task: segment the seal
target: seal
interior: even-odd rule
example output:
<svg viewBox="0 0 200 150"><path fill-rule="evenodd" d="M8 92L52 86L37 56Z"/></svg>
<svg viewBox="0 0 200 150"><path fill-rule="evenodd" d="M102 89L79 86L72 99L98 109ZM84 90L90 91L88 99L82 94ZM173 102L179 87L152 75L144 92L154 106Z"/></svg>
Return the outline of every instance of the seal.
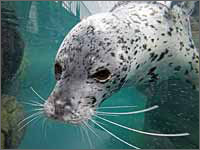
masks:
<svg viewBox="0 0 200 150"><path fill-rule="evenodd" d="M74 27L65 38L60 47L57 53L55 61L55 77L57 82L51 94L46 101L44 105L44 111L46 116L61 121L74 124L80 124L89 119L95 114L95 110L102 102L125 86L136 86L142 92L153 84L158 85L163 81L167 80L172 77L176 78L188 84L194 89L198 90L199 82L199 55L194 45L191 35L189 17L194 5L192 2L184 2L178 5L173 6L162 4L158 2L121 2L114 7L110 12L93 15L83 20Z"/></svg>

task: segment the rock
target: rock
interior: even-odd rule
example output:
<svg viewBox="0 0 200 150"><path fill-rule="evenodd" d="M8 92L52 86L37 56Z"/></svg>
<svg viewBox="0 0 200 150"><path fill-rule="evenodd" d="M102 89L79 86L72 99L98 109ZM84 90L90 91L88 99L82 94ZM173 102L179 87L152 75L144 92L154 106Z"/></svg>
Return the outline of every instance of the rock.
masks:
<svg viewBox="0 0 200 150"><path fill-rule="evenodd" d="M2 2L1 17L1 55L1 65L2 71L1 78L2 84L1 82L2 87L2 91L3 93L5 92L5 88L10 84L17 71L18 70L22 60L24 51L24 41L23 41L20 33L18 30L19 25L18 24L18 20L16 14L14 10L14 7L11 2Z"/></svg>
<svg viewBox="0 0 200 150"><path fill-rule="evenodd" d="M25 129L18 131L18 125L17 127L18 122L24 118L24 113L22 105L17 102L16 98L12 96L2 95L1 98L1 147L2 149L17 148L21 141L23 137L25 130Z"/></svg>

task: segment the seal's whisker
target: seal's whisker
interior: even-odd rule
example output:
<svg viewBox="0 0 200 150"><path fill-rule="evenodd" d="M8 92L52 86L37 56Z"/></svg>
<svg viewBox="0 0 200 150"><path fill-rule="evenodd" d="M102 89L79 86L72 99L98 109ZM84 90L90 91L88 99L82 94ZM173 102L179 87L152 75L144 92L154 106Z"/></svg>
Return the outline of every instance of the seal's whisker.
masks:
<svg viewBox="0 0 200 150"><path fill-rule="evenodd" d="M84 134L84 130L83 127L84 129L83 124L81 124L80 128L81 130L82 138L84 141L85 142Z"/></svg>
<svg viewBox="0 0 200 150"><path fill-rule="evenodd" d="M125 141L114 134L110 132L110 131L106 129L102 126L92 119L90 119L92 122L105 131L112 136L118 140L131 147L137 149L141 149Z"/></svg>
<svg viewBox="0 0 200 150"><path fill-rule="evenodd" d="M44 103L41 103L37 101L31 100L29 100L30 102L41 105L44 105Z"/></svg>
<svg viewBox="0 0 200 150"><path fill-rule="evenodd" d="M83 128L85 132L88 139L88 141L91 149L93 147L90 137L88 133L87 126L85 127L84 125L86 124L83 124Z"/></svg>
<svg viewBox="0 0 200 150"><path fill-rule="evenodd" d="M97 123L101 124L106 126L107 125L103 123L96 120Z"/></svg>
<svg viewBox="0 0 200 150"><path fill-rule="evenodd" d="M43 107L43 105L41 105L34 103L24 102L20 102L23 104L34 106Z"/></svg>
<svg viewBox="0 0 200 150"><path fill-rule="evenodd" d="M96 112L96 114L106 116L118 116L120 115L112 114L107 114L99 112Z"/></svg>
<svg viewBox="0 0 200 150"><path fill-rule="evenodd" d="M31 86L30 88L39 98L45 102L45 99L38 94Z"/></svg>
<svg viewBox="0 0 200 150"><path fill-rule="evenodd" d="M47 121L48 118L44 118L43 120L42 127L42 131L44 135L45 140L46 138L46 127L45 129Z"/></svg>
<svg viewBox="0 0 200 150"><path fill-rule="evenodd" d="M25 118L18 123L18 126L22 124L23 122L32 117L34 117L38 115L44 113L41 111L37 112L36 112L29 116Z"/></svg>
<svg viewBox="0 0 200 150"><path fill-rule="evenodd" d="M43 111L45 109L41 108L37 108L39 109L33 109L26 112L40 111Z"/></svg>
<svg viewBox="0 0 200 150"><path fill-rule="evenodd" d="M110 106L106 107L100 107L95 109L109 109L122 108L129 108L138 107L136 106Z"/></svg>
<svg viewBox="0 0 200 150"><path fill-rule="evenodd" d="M92 128L89 124L89 123L84 122L84 123L88 128L96 137L100 139L100 138L97 134Z"/></svg>
<svg viewBox="0 0 200 150"><path fill-rule="evenodd" d="M190 133L185 133L171 134L165 134L153 133L142 131L135 129L127 127L117 123L101 117L96 115L93 115L100 119L112 124L128 130L131 131L132 131L142 134L154 136L169 137L173 137L184 136L188 136L189 134Z"/></svg>
<svg viewBox="0 0 200 150"><path fill-rule="evenodd" d="M88 141L90 145L91 150L93 148L93 145L89 135L88 130L87 130L88 127L86 125L84 129L85 129L86 136L88 137ZM84 123L83 125L85 125ZM85 123L85 122L84 122Z"/></svg>
<svg viewBox="0 0 200 150"><path fill-rule="evenodd" d="M79 127L79 131L81 135L80 141L81 140L82 142L83 137L82 133L83 135L82 130L80 125Z"/></svg>
<svg viewBox="0 0 200 150"><path fill-rule="evenodd" d="M35 120L40 118L42 116L39 114L26 123L24 125L18 129L18 131L22 130L22 129Z"/></svg>
<svg viewBox="0 0 200 150"><path fill-rule="evenodd" d="M95 111L100 114L105 114L118 115L127 115L141 113L150 111L155 109L159 107L158 105L155 105L149 108L137 111L127 112L107 112Z"/></svg>

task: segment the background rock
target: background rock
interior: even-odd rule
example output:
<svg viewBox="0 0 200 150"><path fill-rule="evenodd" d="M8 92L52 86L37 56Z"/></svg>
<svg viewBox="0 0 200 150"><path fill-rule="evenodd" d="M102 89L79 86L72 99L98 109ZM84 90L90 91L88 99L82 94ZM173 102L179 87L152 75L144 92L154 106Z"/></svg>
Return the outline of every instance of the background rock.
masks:
<svg viewBox="0 0 200 150"><path fill-rule="evenodd" d="M22 105L18 103L15 97L11 96L10 96L5 95L1 96L1 147L2 149L17 148L20 143L21 139L22 140L25 130L25 129L18 131L18 125L17 127L18 122L24 118L24 114Z"/></svg>
<svg viewBox="0 0 200 150"><path fill-rule="evenodd" d="M11 2L1 2L2 6L1 11L1 56L1 69L2 67L1 82L2 92L5 92L6 87L8 87L20 66L23 57L24 49L24 43L18 30L18 20L16 16L16 14L14 10L14 7Z"/></svg>

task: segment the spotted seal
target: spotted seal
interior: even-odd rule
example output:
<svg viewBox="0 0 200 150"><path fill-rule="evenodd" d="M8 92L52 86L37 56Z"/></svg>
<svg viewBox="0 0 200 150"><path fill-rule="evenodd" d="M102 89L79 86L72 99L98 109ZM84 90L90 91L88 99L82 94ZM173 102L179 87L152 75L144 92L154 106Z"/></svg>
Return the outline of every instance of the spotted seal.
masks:
<svg viewBox="0 0 200 150"><path fill-rule="evenodd" d="M191 2L184 2L178 5L172 7L156 2L126 2L116 5L110 12L93 15L83 20L74 27L65 38L60 47L57 53L55 61L55 77L57 82L51 94L46 101L44 105L44 112L48 117L65 122L75 124L79 124L93 116L97 107L106 99L118 91L123 87L133 85L143 92L144 88L148 87L153 83L158 84L170 77L175 77L191 85L194 89L198 89L199 63L198 59L199 55L194 45L191 35L189 20L189 16L193 5Z"/></svg>

